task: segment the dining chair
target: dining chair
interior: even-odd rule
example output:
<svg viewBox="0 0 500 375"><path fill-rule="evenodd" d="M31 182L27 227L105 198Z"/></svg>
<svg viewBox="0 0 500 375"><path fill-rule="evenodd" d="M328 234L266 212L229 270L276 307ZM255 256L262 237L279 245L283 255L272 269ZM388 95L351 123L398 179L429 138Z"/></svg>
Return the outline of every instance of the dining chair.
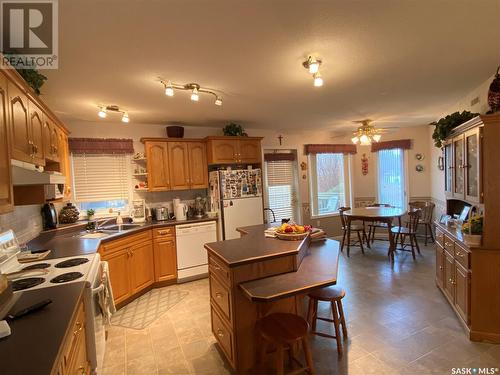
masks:
<svg viewBox="0 0 500 375"><path fill-rule="evenodd" d="M415 209L421 209L422 214L418 223L418 226L424 226L425 230L424 238L425 240L425 245L427 245L429 237L430 237L432 243L436 242L435 241L433 230L433 215L435 207L434 202L422 201L409 202L410 210Z"/></svg>
<svg viewBox="0 0 500 375"><path fill-rule="evenodd" d="M409 219L406 226L396 226L391 228L391 232L395 235L395 243L400 242L401 248L396 250L408 251L412 253L413 259L415 259L415 247L420 255L420 249L418 244L417 235L417 230L419 221L421 217L422 209L415 209L408 212ZM407 238L409 239L409 243L405 243ZM407 246L410 246L411 250L406 249Z"/></svg>
<svg viewBox="0 0 500 375"><path fill-rule="evenodd" d="M372 243L373 244L376 238L375 237L375 233L377 228L381 228L386 230L387 232L387 225L386 223L378 222L371 222L368 226L368 237L367 241ZM382 207L389 208L393 207L389 204L379 203L375 203L365 206L368 207ZM380 238L379 240L386 240L381 238Z"/></svg>
<svg viewBox="0 0 500 375"><path fill-rule="evenodd" d="M347 245L347 256L350 257L350 246L354 246L359 245L363 254L364 252L363 239L367 238L364 226L363 224L355 224L351 223L350 228L350 232L357 232L358 241L351 242L350 233L348 233L348 229L347 220L343 212L350 210L350 207L341 207L337 210L339 210L339 215L341 220L341 224L343 232L343 236L341 244L341 250L342 252L347 238L348 247Z"/></svg>

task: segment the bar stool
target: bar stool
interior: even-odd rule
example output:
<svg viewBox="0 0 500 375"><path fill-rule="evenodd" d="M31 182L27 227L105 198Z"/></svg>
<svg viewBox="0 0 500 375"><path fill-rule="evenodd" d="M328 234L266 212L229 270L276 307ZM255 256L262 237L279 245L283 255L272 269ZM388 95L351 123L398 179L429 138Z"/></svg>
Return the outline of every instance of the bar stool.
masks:
<svg viewBox="0 0 500 375"><path fill-rule="evenodd" d="M273 313L260 319L257 323L257 327L258 333L261 339L260 354L260 362L263 362L269 344L276 346L276 370L278 375L284 375L284 354L285 350L289 350L289 360L292 367L295 362L301 367L287 374L298 374L304 371L312 375L315 374L313 366L311 351L307 339L309 325L306 320L297 315L286 313ZM294 356L294 346L301 341L304 352L307 366L303 366Z"/></svg>
<svg viewBox="0 0 500 375"><path fill-rule="evenodd" d="M342 355L343 351L342 342L340 336L340 325L342 325L342 333L344 341L347 337L347 331L341 299L345 296L345 292L342 288L335 286L331 286L314 290L308 294L309 300L309 306L307 320L312 325L311 333L324 337L336 339L338 354ZM334 323L335 335L333 336L322 332L316 331L316 324L318 319L321 320ZM318 305L319 301L331 302L331 307L333 319L322 317L318 317Z"/></svg>

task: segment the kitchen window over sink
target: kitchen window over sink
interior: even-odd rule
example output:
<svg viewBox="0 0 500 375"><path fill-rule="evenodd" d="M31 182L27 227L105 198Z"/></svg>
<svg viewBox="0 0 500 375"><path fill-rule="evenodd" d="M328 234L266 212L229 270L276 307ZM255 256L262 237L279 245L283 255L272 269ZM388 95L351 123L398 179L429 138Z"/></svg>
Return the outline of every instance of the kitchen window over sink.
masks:
<svg viewBox="0 0 500 375"><path fill-rule="evenodd" d="M105 216L119 211L123 213L127 213L131 193L130 188L131 184L130 169L131 160L129 154L72 154L73 197L77 206L83 215L87 209L93 209L97 216Z"/></svg>
<svg viewBox="0 0 500 375"><path fill-rule="evenodd" d="M312 217L316 217L329 216L338 214L338 208L350 205L350 157L342 153L313 153L308 156L309 163L310 187L310 197L311 213Z"/></svg>

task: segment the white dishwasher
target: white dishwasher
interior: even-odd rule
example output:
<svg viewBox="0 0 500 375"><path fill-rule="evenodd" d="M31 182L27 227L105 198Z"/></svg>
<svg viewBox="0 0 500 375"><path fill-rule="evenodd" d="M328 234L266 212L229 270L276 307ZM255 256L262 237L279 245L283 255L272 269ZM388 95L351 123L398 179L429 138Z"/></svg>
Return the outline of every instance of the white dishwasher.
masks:
<svg viewBox="0 0 500 375"><path fill-rule="evenodd" d="M210 221L210 222L176 225L177 268L178 272L178 282L184 282L205 277L208 275L208 258L206 249L204 248L204 244L217 241L216 221Z"/></svg>

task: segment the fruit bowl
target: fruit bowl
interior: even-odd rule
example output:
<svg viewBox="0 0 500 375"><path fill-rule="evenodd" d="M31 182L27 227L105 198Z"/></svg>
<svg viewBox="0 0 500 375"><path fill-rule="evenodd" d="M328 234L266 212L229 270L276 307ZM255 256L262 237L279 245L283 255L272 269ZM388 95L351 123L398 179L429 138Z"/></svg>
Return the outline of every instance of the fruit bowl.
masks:
<svg viewBox="0 0 500 375"><path fill-rule="evenodd" d="M302 240L308 235L312 228L310 226L306 225L303 226L294 224L285 223L276 229L276 234L275 232L277 238L283 240L288 240L292 241L297 240Z"/></svg>

